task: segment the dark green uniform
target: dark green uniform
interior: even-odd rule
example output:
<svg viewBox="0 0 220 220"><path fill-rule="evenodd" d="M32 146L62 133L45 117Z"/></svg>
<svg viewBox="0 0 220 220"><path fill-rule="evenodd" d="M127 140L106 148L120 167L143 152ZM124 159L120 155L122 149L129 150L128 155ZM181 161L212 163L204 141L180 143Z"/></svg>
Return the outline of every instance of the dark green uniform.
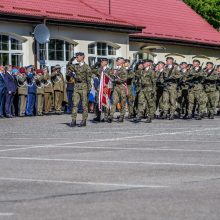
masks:
<svg viewBox="0 0 220 220"><path fill-rule="evenodd" d="M204 90L206 94L207 98L207 112L209 117L213 119L216 109L216 104L217 96L216 91L217 93L217 89L216 85L218 76L217 77L217 72L214 71L214 69L206 72L207 74L204 80Z"/></svg>
<svg viewBox="0 0 220 220"><path fill-rule="evenodd" d="M117 70L116 68L110 76L115 78L115 85L113 89L113 95L112 93L113 102L110 112L110 119L112 119L114 114L116 111L116 106L119 102L121 104L120 115L120 120L123 120L126 112L126 101L127 93L128 93L126 84L127 80L127 70L123 67L119 67Z"/></svg>
<svg viewBox="0 0 220 220"><path fill-rule="evenodd" d="M36 82L37 90L36 95L37 93L37 114L38 116L42 116L43 115L43 111L44 97L44 87L43 83L44 77L43 75L37 75L36 78Z"/></svg>
<svg viewBox="0 0 220 220"><path fill-rule="evenodd" d="M155 104L156 84L157 76L156 78L156 73L150 68L147 70L142 70L140 76L139 74L140 84L140 91L138 99L138 118L143 118L144 116L145 108L146 108L148 113L148 117L152 119L154 116L156 109Z"/></svg>
<svg viewBox="0 0 220 220"><path fill-rule="evenodd" d="M92 74L91 69L86 63L82 63L80 64L73 64L69 66L69 67L74 74L74 78L75 82L73 96L73 102L72 119L75 121L77 117L78 107L80 100L82 101L82 105L83 111L82 117L83 121L86 121L88 117L88 94L91 88L91 80Z"/></svg>

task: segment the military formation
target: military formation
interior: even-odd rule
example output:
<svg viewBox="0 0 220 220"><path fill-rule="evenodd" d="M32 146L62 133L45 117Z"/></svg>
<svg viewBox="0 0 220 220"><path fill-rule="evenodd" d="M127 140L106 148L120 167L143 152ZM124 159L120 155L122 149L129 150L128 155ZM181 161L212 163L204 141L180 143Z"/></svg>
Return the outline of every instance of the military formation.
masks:
<svg viewBox="0 0 220 220"><path fill-rule="evenodd" d="M61 72L61 66L57 65L53 67L50 75L48 68L36 69L32 66L28 66L24 68L17 68L10 66L0 66L0 118L11 118L16 115L20 117L37 115L38 116L49 115L52 111L58 115L62 114L64 105L66 108L66 113L72 114L72 119L68 126L73 127L85 127L88 116L88 98L91 91L94 91L95 101L95 117L92 121L96 123L101 122L113 123L115 119L120 123L124 122L125 118L134 123L144 122L151 123L153 119L162 119L166 120L183 119L189 120L192 119L201 120L204 118L214 119L215 115L220 115L220 65L215 65L211 62L207 62L204 67L199 60L193 60L192 65L185 62L177 64L172 57L166 57L166 63L160 61L155 65L152 60L142 60L131 64L130 60L119 57L116 60L116 64L115 68L110 68L108 64L108 59L104 58L94 65L90 67L85 61L85 53L79 52L68 62L66 75ZM109 78L108 88L110 92L109 98L110 102L109 106L103 106L100 110L99 101L100 86L94 87L94 79L100 82L102 74ZM82 110L82 121L78 126L76 121L79 108ZM119 113L116 119L115 115L117 110Z"/></svg>
<svg viewBox="0 0 220 220"><path fill-rule="evenodd" d="M101 72L108 76L112 83L111 90L111 106L108 108L103 106L102 110L96 108L96 117L92 120L95 122L104 122L113 123L114 115L117 109L120 113L117 118L117 122L121 123L125 120L126 107L128 110L128 119L135 123L143 121L150 124L154 118L172 120L177 118L182 119L192 119L201 120L205 117L213 119L216 114L220 114L219 108L220 100L220 65L216 66L211 62L207 62L205 67L203 68L199 60L193 60L192 65L185 62L179 64L175 63L173 57L166 57L166 63L161 61L156 64L151 60L142 60L132 66L130 60L119 57L116 60L116 67L111 69L108 65L108 59L104 58L97 64L90 68L84 61L85 58L84 53L77 53L75 59L72 59L67 66L67 74L74 82L74 88L73 101L74 105L73 109L71 127L76 127L77 104L82 100L83 106L83 119L79 126L86 126L86 122L88 115L88 105L87 94L92 86L90 78L95 77L101 78ZM97 89L96 93L101 92Z"/></svg>

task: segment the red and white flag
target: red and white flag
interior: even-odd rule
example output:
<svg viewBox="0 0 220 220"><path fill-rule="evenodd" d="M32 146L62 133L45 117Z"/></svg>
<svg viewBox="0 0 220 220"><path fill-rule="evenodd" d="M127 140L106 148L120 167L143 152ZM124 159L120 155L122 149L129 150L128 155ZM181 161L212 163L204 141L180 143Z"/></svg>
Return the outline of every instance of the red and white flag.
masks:
<svg viewBox="0 0 220 220"><path fill-rule="evenodd" d="M102 108L103 106L109 109L110 107L110 99L112 84L110 77L103 73L105 72L103 71L102 70L100 82L99 99L99 110L102 111Z"/></svg>

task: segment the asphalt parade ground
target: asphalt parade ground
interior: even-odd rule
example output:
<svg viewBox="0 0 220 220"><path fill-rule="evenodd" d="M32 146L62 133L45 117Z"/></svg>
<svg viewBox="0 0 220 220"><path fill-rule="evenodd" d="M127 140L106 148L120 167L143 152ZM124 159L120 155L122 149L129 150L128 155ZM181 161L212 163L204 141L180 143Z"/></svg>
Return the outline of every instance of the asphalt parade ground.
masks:
<svg viewBox="0 0 220 220"><path fill-rule="evenodd" d="M152 124L140 123L136 125L126 120L124 124L114 123L103 123L95 124L89 121L87 128L71 128L66 125L70 120L70 115L4 119L0 121L0 219L39 220L123 220L220 220L220 117L213 120L205 119L201 121L192 120L188 121L182 120L154 120Z"/></svg>

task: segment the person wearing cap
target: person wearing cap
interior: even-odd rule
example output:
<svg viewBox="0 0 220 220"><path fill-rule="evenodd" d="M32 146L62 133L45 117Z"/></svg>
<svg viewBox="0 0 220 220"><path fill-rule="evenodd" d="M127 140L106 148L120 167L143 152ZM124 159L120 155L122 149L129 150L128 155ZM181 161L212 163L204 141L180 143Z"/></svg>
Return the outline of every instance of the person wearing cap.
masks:
<svg viewBox="0 0 220 220"><path fill-rule="evenodd" d="M217 65L216 69L217 77L217 94L216 92L217 96L216 105L218 109L217 114L218 115L220 115L220 65Z"/></svg>
<svg viewBox="0 0 220 220"><path fill-rule="evenodd" d="M214 115L216 110L217 92L217 88L216 85L218 77L218 75L216 71L215 72L214 64L211 62L207 62L205 70L206 74L204 81L203 80L204 90L205 91L207 98L207 108L208 118L210 119L214 119Z"/></svg>
<svg viewBox="0 0 220 220"><path fill-rule="evenodd" d="M108 76L110 76L111 72L111 70L108 66L108 59L106 58L102 58L99 66L92 68L92 73L96 76L94 77L98 77L99 81L101 79L102 73ZM107 122L108 120L109 113L110 109L106 106L102 106L102 111L100 111L99 106L97 103L95 110L95 113L96 117L92 120L95 122ZM96 87L97 93L98 95L99 93L99 87ZM104 113L104 117L102 120L101 117L103 111ZM96 97L97 99L99 98L97 97ZM98 99L97 102L98 104Z"/></svg>
<svg viewBox="0 0 220 220"><path fill-rule="evenodd" d="M145 109L146 107L147 116L147 120L144 122L149 123L151 123L155 113L156 109L155 105L156 85L156 81L157 79L156 74L152 67L153 61L151 60L144 60L144 68L141 72L139 77L140 79L140 84L141 90L139 94L138 100L138 112L135 122L137 122L141 121L142 118L144 118Z"/></svg>
<svg viewBox="0 0 220 220"><path fill-rule="evenodd" d="M27 88L27 77L25 73L26 73L25 68L21 68L20 67L19 72L16 77L18 88L18 100L19 98L18 105L18 115L19 117L23 117L25 116L25 112L27 100L28 89Z"/></svg>
<svg viewBox="0 0 220 220"><path fill-rule="evenodd" d="M176 109L177 97L177 82L178 80L181 76L178 70L177 66L174 65L174 61L173 57L167 57L166 62L166 64L164 68L164 74L165 72L164 79L164 85L162 103L163 113L163 117L164 119L168 117L168 113L169 115L169 120L173 120Z"/></svg>
<svg viewBox="0 0 220 220"><path fill-rule="evenodd" d="M127 79L128 94L127 96L128 112L128 119L131 119L135 117L135 112L134 107L135 97L134 90L133 92L134 86L133 86L135 79L135 73L131 68L131 64L129 59L125 59L124 67L125 67L128 72Z"/></svg>
<svg viewBox="0 0 220 220"><path fill-rule="evenodd" d="M66 91L63 74L61 72L61 67L60 65L56 65L53 69L52 73L51 74L51 79L53 83L54 99L54 103L55 113L59 115L63 113L61 113L62 107L62 103L65 101L67 101L66 95Z"/></svg>
<svg viewBox="0 0 220 220"><path fill-rule="evenodd" d="M6 94L6 90L5 79L4 81L5 76L4 67L2 66L0 66L0 118L4 118L4 112L5 102Z"/></svg>
<svg viewBox="0 0 220 220"><path fill-rule="evenodd" d="M26 115L32 117L30 116L34 116L35 111L36 95L36 89L37 89L34 77L35 77L34 69L32 65L30 65L26 67L27 84L28 88L27 102L26 107Z"/></svg>
<svg viewBox="0 0 220 220"><path fill-rule="evenodd" d="M53 98L53 85L51 81L51 78L49 72L48 67L44 67L43 70L43 74L44 80L43 78L44 90L44 109L43 114L48 115L50 111L51 113L52 108Z"/></svg>
<svg viewBox="0 0 220 220"><path fill-rule="evenodd" d="M116 106L117 106L119 102L121 106L120 109L120 115L118 121L118 122L122 123L124 120L125 115L126 111L126 100L128 92L127 83L127 71L124 67L124 58L120 57L119 56L116 60L116 69L113 70L111 74L111 76L114 80L114 86L112 96L113 99L113 103L110 110L110 114L108 118L108 122L111 123L112 123L114 114L116 111Z"/></svg>
<svg viewBox="0 0 220 220"><path fill-rule="evenodd" d="M163 114L162 107L162 98L164 85L163 87L164 79L165 72L164 71L165 63L161 61L159 61L156 66L155 69L157 79L156 82L156 110L160 111L159 112L159 116L157 117L161 118Z"/></svg>
<svg viewBox="0 0 220 220"><path fill-rule="evenodd" d="M36 69L36 73L35 80L37 89L36 92L36 112L37 116L43 116L43 111L44 95L44 88L43 79L44 81L43 70L41 69Z"/></svg>
<svg viewBox="0 0 220 220"><path fill-rule="evenodd" d="M15 94L17 89L17 85L16 81L15 76L18 72L18 70L14 68L13 70L10 65L5 67L5 77L4 77L6 88L6 98L5 109L5 113L7 118L12 118L14 113L13 112L13 102Z"/></svg>
<svg viewBox="0 0 220 220"><path fill-rule="evenodd" d="M88 64L85 63L85 57L84 53L80 52L76 53L76 61L78 62L69 66L69 69L71 72L75 81L73 96L72 122L68 125L71 127L75 127L77 126L76 122L78 110L78 106L80 102L80 99L82 102L82 109L83 107L82 119L81 124L80 122L79 127L85 127L88 116L88 95L91 88L92 88L91 81L92 74L91 69Z"/></svg>
<svg viewBox="0 0 220 220"><path fill-rule="evenodd" d="M184 118L188 119L192 119L192 116L194 112L194 107L198 105L197 117L196 115L195 119L197 120L201 120L206 109L207 98L205 93L204 90L202 82L204 81L206 73L203 71L201 66L200 65L200 61L198 60L193 60L193 66L190 71L186 79L186 81L189 85L189 93L188 98L189 102L188 109L188 113L187 117Z"/></svg>

